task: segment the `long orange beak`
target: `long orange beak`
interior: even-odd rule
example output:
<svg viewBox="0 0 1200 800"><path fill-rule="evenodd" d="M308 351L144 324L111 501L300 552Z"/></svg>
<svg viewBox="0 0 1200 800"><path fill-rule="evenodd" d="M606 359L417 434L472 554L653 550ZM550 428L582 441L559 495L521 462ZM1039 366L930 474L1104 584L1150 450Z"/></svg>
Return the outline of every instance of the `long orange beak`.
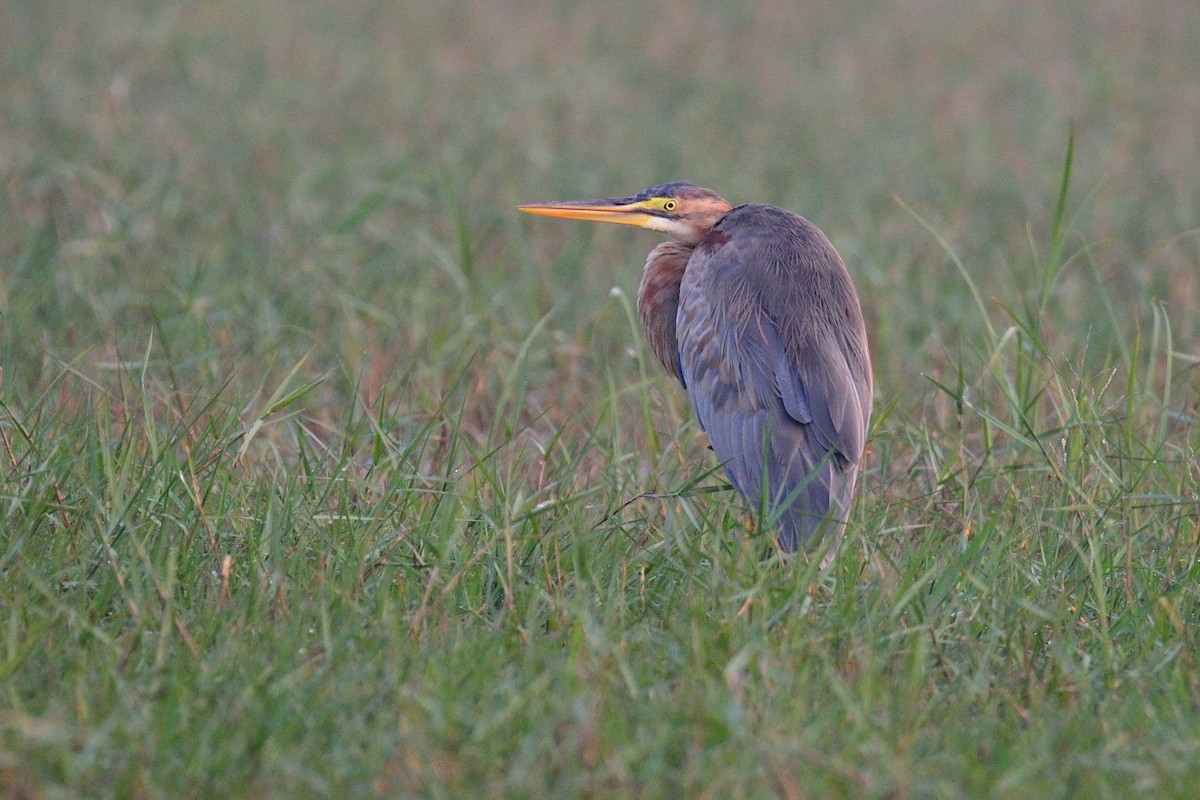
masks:
<svg viewBox="0 0 1200 800"><path fill-rule="evenodd" d="M604 199L556 201L518 206L519 210L528 213L558 218L622 224L644 227L647 221L657 218L646 210L645 206L631 197Z"/></svg>

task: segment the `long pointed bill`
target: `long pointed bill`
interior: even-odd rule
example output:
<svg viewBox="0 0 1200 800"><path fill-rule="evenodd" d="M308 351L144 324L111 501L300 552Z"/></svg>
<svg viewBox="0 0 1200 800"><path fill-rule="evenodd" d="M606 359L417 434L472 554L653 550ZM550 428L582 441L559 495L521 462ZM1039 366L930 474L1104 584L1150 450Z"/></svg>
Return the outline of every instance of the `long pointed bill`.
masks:
<svg viewBox="0 0 1200 800"><path fill-rule="evenodd" d="M646 211L644 206L630 197L606 199L560 201L523 205L517 207L523 212L550 217L631 225L645 228L647 221L657 218Z"/></svg>

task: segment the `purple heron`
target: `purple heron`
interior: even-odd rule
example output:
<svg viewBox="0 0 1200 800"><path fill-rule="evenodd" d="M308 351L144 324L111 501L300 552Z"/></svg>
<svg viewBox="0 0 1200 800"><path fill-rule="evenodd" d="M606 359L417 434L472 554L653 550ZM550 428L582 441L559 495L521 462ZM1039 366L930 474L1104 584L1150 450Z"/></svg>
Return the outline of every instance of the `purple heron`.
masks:
<svg viewBox="0 0 1200 800"><path fill-rule="evenodd" d="M751 505L766 511L777 527L779 548L792 553L818 530L828 544L827 562L847 520L872 407L872 376L866 333L857 293L842 259L825 235L804 217L769 205L750 204L733 207L714 192L684 181L655 185L631 197L550 202L520 206L521 211L553 217L633 225L665 234L672 239L653 248L646 261L636 303L650 346L660 362L686 388L698 421L734 487Z"/></svg>

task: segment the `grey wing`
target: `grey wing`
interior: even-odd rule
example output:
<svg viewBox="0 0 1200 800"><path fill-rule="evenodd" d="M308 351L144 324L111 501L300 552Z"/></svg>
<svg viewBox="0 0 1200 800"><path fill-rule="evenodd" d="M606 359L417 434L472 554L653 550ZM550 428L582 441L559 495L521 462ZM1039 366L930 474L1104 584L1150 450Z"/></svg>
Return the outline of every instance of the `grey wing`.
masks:
<svg viewBox="0 0 1200 800"><path fill-rule="evenodd" d="M678 330L681 365L695 413L734 486L753 507L766 509L776 520L781 548L794 551L828 517L845 521L852 496L866 428L860 386L839 346L801 346L788 342L778 320L783 313L804 313L804 309L772 307L796 302L784 293L747 290L760 270L745 274L757 252L729 244L713 252L698 252L689 264L681 292Z"/></svg>

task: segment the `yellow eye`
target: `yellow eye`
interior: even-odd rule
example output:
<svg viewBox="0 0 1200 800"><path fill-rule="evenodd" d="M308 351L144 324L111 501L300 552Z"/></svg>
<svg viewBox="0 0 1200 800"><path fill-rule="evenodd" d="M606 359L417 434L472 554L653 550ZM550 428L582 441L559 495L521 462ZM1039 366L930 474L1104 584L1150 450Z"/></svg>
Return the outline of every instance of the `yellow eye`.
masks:
<svg viewBox="0 0 1200 800"><path fill-rule="evenodd" d="M668 199L663 202L662 208L666 211L670 212L676 210L678 204L676 200L672 199Z"/></svg>

